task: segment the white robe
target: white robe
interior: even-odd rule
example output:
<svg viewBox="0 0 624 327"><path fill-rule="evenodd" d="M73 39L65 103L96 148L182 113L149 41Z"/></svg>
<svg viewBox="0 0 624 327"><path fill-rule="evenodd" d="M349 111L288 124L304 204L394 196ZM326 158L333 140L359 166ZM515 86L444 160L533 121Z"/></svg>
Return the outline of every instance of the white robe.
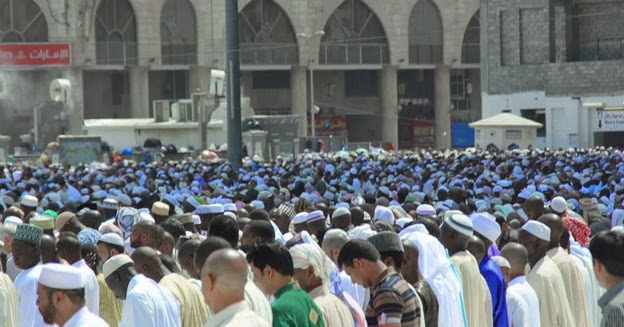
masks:
<svg viewBox="0 0 624 327"><path fill-rule="evenodd" d="M547 255L536 263L527 274L526 279L532 287L536 293L540 304L540 312L541 326L546 327L576 327L570 304L567 297L562 275L553 261Z"/></svg>
<svg viewBox="0 0 624 327"><path fill-rule="evenodd" d="M99 284L97 280L96 276L86 263L84 259L82 259L71 265L74 267L79 268L82 274L85 285L85 295L86 305L89 311L90 312L96 315L99 315L99 305L100 297Z"/></svg>
<svg viewBox="0 0 624 327"><path fill-rule="evenodd" d="M90 312L86 306L85 306L73 315L63 326L64 327L109 327L109 325L102 319L98 316Z"/></svg>
<svg viewBox="0 0 624 327"><path fill-rule="evenodd" d="M132 278L128 286L127 295L122 310L122 317L118 327L133 327L137 326L148 327L157 327L161 326L174 327L181 327L181 322L178 304L176 300L172 294L158 285L153 281L140 274Z"/></svg>
<svg viewBox="0 0 624 327"><path fill-rule="evenodd" d="M206 327L237 327L241 326L248 327L268 327L271 325L263 319L248 307L246 301L240 301L229 306L217 313L210 319L206 325Z"/></svg>
<svg viewBox="0 0 624 327"><path fill-rule="evenodd" d="M473 255L466 251L462 251L452 255L451 260L456 266L460 273L462 281L465 304L469 327L476 327L493 326L493 319L491 294L484 278L480 273L479 267L477 262Z"/></svg>
<svg viewBox="0 0 624 327"><path fill-rule="evenodd" d="M508 316L510 327L530 327L530 315L527 303L521 295L513 290L507 289L506 298L507 303Z"/></svg>
<svg viewBox="0 0 624 327"><path fill-rule="evenodd" d="M577 327L586 327L590 326L587 314L586 296L583 285L583 275L578 265L572 256L567 251L560 247L551 249L547 252L547 256L549 256L557 266L562 275L568 301L572 307L576 308L572 311Z"/></svg>
<svg viewBox="0 0 624 327"><path fill-rule="evenodd" d="M19 295L12 281L8 275L0 272L0 327L14 327L18 326L18 309Z"/></svg>
<svg viewBox="0 0 624 327"><path fill-rule="evenodd" d="M272 324L273 320L273 316L270 303L265 295L258 287L253 281L253 279L248 279L244 289L246 303L251 310L255 312L268 323Z"/></svg>
<svg viewBox="0 0 624 327"><path fill-rule="evenodd" d="M364 311L368 304L369 303L365 302L366 298L367 289L358 284L352 282L351 278L345 271L340 271L339 276L341 281L340 285L343 291L349 294L360 306Z"/></svg>
<svg viewBox="0 0 624 327"><path fill-rule="evenodd" d="M570 252L572 255L583 268L582 270L586 272L584 279L589 277L588 281L584 281L584 286L586 290L587 298L586 302L589 322L591 326L599 326L602 319L602 312L597 303L597 300L605 293L604 289L600 287L594 273L592 258L587 248L582 247L571 237Z"/></svg>
<svg viewBox="0 0 624 327"><path fill-rule="evenodd" d="M38 307L36 303L37 297L36 291L39 277L42 269L42 265L38 264L33 267L22 271L15 279L14 283L19 295L19 307L18 312L19 322L18 327L35 327L44 326L43 318L38 310Z"/></svg>
<svg viewBox="0 0 624 327"><path fill-rule="evenodd" d="M540 314L540 307L538 298L536 293L531 286L526 280L525 276L519 276L509 281L508 285L507 292L514 292L520 295L525 301L527 303L530 314L529 327L541 327Z"/></svg>

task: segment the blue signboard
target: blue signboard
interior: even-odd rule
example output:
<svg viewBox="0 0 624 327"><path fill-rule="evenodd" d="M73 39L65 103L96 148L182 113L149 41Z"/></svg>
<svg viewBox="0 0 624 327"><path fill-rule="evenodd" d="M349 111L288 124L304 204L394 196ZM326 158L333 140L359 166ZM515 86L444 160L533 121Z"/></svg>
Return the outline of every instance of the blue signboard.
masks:
<svg viewBox="0 0 624 327"><path fill-rule="evenodd" d="M474 147L475 133L473 128L469 127L468 123L462 122L458 122L456 123L452 123L452 132L451 137L452 143L452 147L456 148L467 147Z"/></svg>

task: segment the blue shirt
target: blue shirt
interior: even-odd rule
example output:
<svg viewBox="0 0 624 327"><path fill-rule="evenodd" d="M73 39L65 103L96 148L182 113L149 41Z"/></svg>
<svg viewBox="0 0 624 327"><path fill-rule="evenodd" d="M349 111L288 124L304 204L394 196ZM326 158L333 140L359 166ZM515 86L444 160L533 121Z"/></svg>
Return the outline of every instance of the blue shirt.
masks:
<svg viewBox="0 0 624 327"><path fill-rule="evenodd" d="M493 304L492 306L493 312L493 322L495 327L509 327L506 299L506 286L504 280L504 278L499 266L494 262L491 259L488 255L485 255L479 265L480 272L486 281L490 290Z"/></svg>

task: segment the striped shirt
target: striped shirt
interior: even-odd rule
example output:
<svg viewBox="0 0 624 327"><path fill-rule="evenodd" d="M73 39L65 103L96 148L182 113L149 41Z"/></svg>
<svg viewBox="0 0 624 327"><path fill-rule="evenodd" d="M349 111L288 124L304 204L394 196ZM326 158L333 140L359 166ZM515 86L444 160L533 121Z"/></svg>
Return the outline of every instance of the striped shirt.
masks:
<svg viewBox="0 0 624 327"><path fill-rule="evenodd" d="M602 310L602 319L601 326L606 327L624 326L624 282L621 282L610 289L597 301Z"/></svg>
<svg viewBox="0 0 624 327"><path fill-rule="evenodd" d="M371 288L371 297L366 312L366 318L368 326L372 327L388 323L400 323L402 327L415 327L420 326L420 301L416 293L404 279L392 268L388 268L381 274Z"/></svg>

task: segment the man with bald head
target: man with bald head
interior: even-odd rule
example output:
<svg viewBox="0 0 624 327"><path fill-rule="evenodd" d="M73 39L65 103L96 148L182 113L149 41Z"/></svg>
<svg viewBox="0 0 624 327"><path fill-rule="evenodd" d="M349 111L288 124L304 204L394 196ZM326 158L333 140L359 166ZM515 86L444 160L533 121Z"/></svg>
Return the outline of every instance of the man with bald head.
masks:
<svg viewBox="0 0 624 327"><path fill-rule="evenodd" d="M567 298L572 308L586 308L585 300L586 296L583 286L583 274L573 256L560 246L560 239L565 230L561 217L556 214L547 214L540 217L538 221L543 223L550 228L551 232L550 236L550 240L546 254L557 266L563 277L563 282L565 286ZM586 310L582 309L573 310L574 317L578 327L589 326Z"/></svg>
<svg viewBox="0 0 624 327"><path fill-rule="evenodd" d="M525 275L525 268L528 262L528 256L526 248L522 245L514 242L510 242L504 246L501 250L500 256L504 257L510 263L509 274L509 279L507 283L508 312L511 319L515 316L510 313L514 312L517 302L509 301L511 295L516 294L522 298L527 305L527 309L530 314L528 316L528 327L540 327L539 303L536 292L527 281ZM510 319L514 327L514 320Z"/></svg>
<svg viewBox="0 0 624 327"><path fill-rule="evenodd" d="M150 221L141 221L134 225L132 233L130 239L130 244L132 248L136 249L143 246L147 246L154 249L158 249L162 243L164 231L161 227Z"/></svg>
<svg viewBox="0 0 624 327"><path fill-rule="evenodd" d="M51 236L43 233L40 243L40 248L41 262L42 264L51 263L64 263L58 254L56 244L56 240Z"/></svg>
<svg viewBox="0 0 624 327"><path fill-rule="evenodd" d="M525 278L535 291L537 295L540 305L540 318L541 326L555 327L576 326L572 312L566 293L562 275L554 262L546 254L550 240L550 228L541 222L534 220L530 220L522 226L519 235L519 243L523 245L527 251L528 263L531 269Z"/></svg>
<svg viewBox="0 0 624 327"><path fill-rule="evenodd" d="M172 273L162 262L158 253L153 249L149 247L140 247L134 251L131 257L135 264L137 272L142 274L158 283L162 287L170 291L177 300L180 310L181 325L184 327L200 327L204 326L208 318L206 309L202 302L201 292L186 279L180 275Z"/></svg>
<svg viewBox="0 0 624 327"><path fill-rule="evenodd" d="M536 220L544 214L544 202L539 196L533 195L528 198L525 202L523 208L529 220Z"/></svg>
<svg viewBox="0 0 624 327"><path fill-rule="evenodd" d="M214 315L208 322L207 327L233 327L237 326L260 327L267 327L270 325L266 321L249 308L245 300L245 286L247 282L248 266L245 258L234 249L221 249L212 253L207 259L200 272L202 281L202 291L205 301L211 309Z"/></svg>

